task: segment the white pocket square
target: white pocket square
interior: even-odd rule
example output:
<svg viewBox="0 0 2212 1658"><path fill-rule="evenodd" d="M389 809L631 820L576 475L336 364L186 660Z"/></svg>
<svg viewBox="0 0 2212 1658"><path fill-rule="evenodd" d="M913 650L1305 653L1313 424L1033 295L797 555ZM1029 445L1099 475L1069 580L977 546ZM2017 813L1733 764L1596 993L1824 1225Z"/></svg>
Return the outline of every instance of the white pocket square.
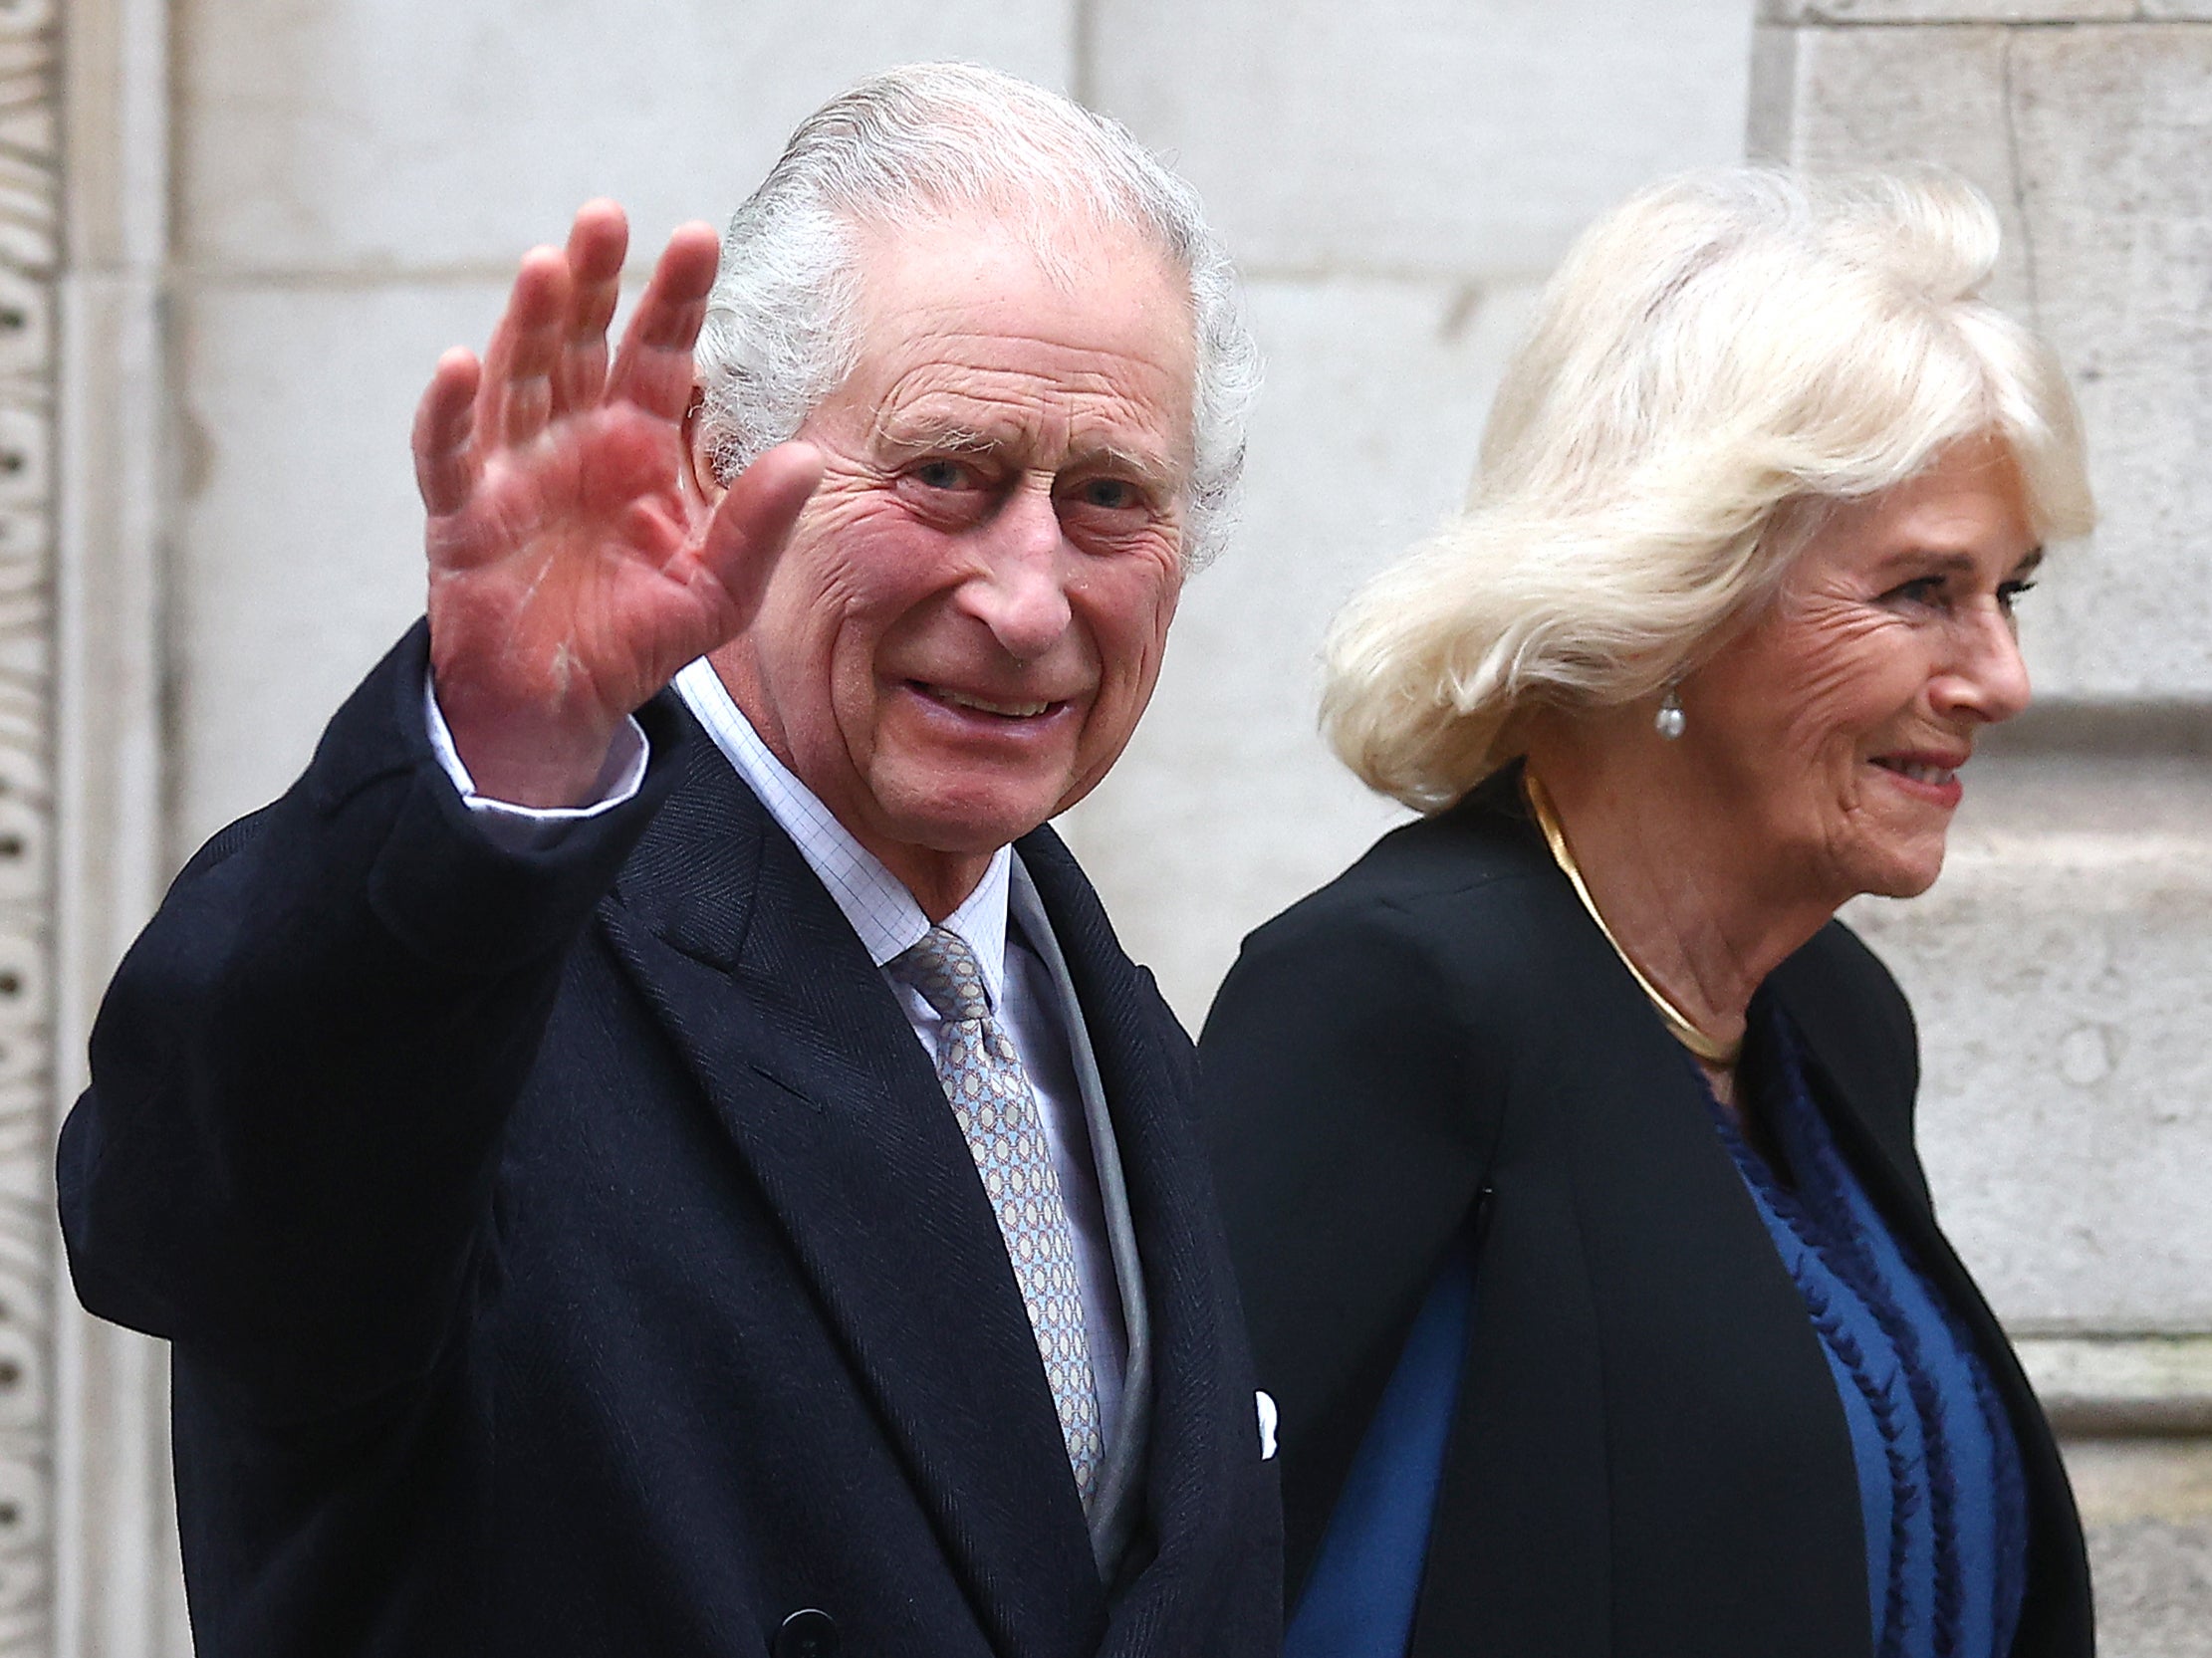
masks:
<svg viewBox="0 0 2212 1658"><path fill-rule="evenodd" d="M1276 1402L1268 1392L1261 1390L1256 1392L1256 1404L1261 1457L1263 1461L1274 1459L1278 1447L1277 1434L1279 1411Z"/></svg>

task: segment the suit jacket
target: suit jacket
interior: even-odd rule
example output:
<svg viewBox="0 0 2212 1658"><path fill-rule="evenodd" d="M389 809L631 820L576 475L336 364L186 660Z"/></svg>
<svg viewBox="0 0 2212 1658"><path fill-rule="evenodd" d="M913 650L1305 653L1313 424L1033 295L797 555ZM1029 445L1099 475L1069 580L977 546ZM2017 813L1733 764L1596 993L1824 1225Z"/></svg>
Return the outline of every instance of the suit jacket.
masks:
<svg viewBox="0 0 2212 1658"><path fill-rule="evenodd" d="M1444 814L1389 834L1346 874L1252 935L1218 998L1200 1045L1214 1155L1262 1383L1279 1402L1290 1586L1296 1599L1356 1447L1448 1244L1476 1228L1474 1305L1410 1651L1420 1658L1493 1651L1561 1658L1866 1658L1872 1643L1858 1493L1844 1416L1805 1307L1713 1126L1699 1077L1575 896L1521 806L1516 767ZM1843 925L1831 923L1763 987L1804 1037L1812 1084L1844 1153L1896 1235L1963 1320L2003 1396L2026 1463L2032 1543L2018 1658L2089 1654L2092 1636L2083 1537L2050 1430L1996 1321L1938 1228L1911 1136L1918 1064L1911 1016L1889 975Z"/></svg>
<svg viewBox="0 0 2212 1658"><path fill-rule="evenodd" d="M116 978L93 1037L93 1083L64 1128L59 1189L73 1275L91 1310L172 1340L177 1484L187 1583L201 1658L810 1655L1272 1654L1279 1625L1278 1500L1259 1448L1233 1284L1190 1118L1190 1048L1144 972L1123 957L1087 882L1049 830L1017 847L1077 996L1115 1129L1149 1316L1150 1411L1134 1540L1103 1581L1026 1315L993 1216L927 1057L851 928L794 846L671 696L643 711L654 759L637 801L520 855L484 839L430 754L420 719L426 636L419 626L337 715L305 777L277 804L217 836L187 867Z"/></svg>

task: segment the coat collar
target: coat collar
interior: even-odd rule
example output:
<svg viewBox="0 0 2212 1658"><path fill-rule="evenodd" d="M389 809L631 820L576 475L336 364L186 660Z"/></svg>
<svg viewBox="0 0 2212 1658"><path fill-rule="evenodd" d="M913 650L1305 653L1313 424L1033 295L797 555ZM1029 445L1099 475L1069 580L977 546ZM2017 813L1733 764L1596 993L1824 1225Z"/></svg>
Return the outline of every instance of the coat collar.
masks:
<svg viewBox="0 0 2212 1658"><path fill-rule="evenodd" d="M1166 1011L1148 974L1124 957L1096 894L1065 846L1048 828L1018 841L1017 851L1043 902L1075 983L1113 1117L1135 1235L1138 1242L1154 1357L1145 1485L1144 1532L1122 1568L1123 1584L1101 1657L1142 1650L1154 1631L1193 1620L1185 1601L1215 1577L1216 1555L1224 1549L1272 1546L1271 1540L1224 1533L1217 1519L1259 1452L1255 1394L1210 1177L1191 1122L1192 1062L1189 1044Z"/></svg>
<svg viewBox="0 0 2212 1658"><path fill-rule="evenodd" d="M1923 1171L1911 1142L1918 1066L1908 1015L1885 1043L1865 1027L1862 1012L1829 980L1839 961L1872 957L1837 922L1777 971L1761 994L1773 994L1791 1017L1803 1041L1810 1084L1848 1163L1916 1266L1966 1327L2006 1406L2024 1464L2030 1503L2030 1563L2018 1654L2085 1652L2092 1645L2090 1587L2079 1514L2051 1427L2001 1323L1937 1222Z"/></svg>

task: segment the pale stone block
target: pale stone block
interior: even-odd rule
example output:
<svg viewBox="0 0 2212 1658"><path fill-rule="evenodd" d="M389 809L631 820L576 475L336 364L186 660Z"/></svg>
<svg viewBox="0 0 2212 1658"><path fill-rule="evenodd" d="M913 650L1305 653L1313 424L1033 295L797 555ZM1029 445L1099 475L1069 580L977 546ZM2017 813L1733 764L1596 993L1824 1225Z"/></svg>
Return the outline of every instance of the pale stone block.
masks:
<svg viewBox="0 0 2212 1658"><path fill-rule="evenodd" d="M1097 103L1176 160L1203 193L1240 255L1252 268L1348 271L1548 269L1583 225L1630 189L1691 165L1740 159L1751 0L1417 0L1384 8L1314 0L1230 0L1194 7L1177 0L1100 0L1092 33Z"/></svg>
<svg viewBox="0 0 2212 1658"><path fill-rule="evenodd" d="M195 295L182 307L186 489L172 597L176 802L174 852L184 853L224 823L280 793L303 767L324 724L358 679L421 610L424 594L421 510L413 486L408 439L414 404L440 351L458 341L480 346L502 301L497 287L220 289Z"/></svg>
<svg viewBox="0 0 2212 1658"><path fill-rule="evenodd" d="M1526 286L1486 290L1437 283L1343 280L1255 285L1253 314L1270 361L1270 387L1253 426L1247 516L1233 546L1187 590L1151 710L1113 774L1065 824L1132 954L1153 965L1171 1002L1195 1031L1244 933L1336 873L1403 813L1366 791L1331 757L1317 731L1319 642L1329 617L1360 578L1396 556L1450 514L1465 492L1492 388L1534 295Z"/></svg>
<svg viewBox="0 0 2212 1658"><path fill-rule="evenodd" d="M1916 29L1762 29L1752 90L1752 150L1817 171L1938 163L1964 176L1990 197L2003 223L2004 253L1990 296L2008 307L2024 307L2031 298L2025 226L2017 211L2013 161L2008 142L2007 31L1998 28L1951 27Z"/></svg>
<svg viewBox="0 0 2212 1658"><path fill-rule="evenodd" d="M2212 1653L2212 1439L2070 1439L2063 1449L2086 1527L2095 1595L2099 1651L2115 1658L2208 1658Z"/></svg>
<svg viewBox="0 0 2212 1658"><path fill-rule="evenodd" d="M2202 457L2212 440L2212 342L2201 322L2212 310L2212 184L2198 164L2208 124L2203 89L2212 73L2212 30L2141 26L2039 30L1980 28L1762 30L1754 145L1815 167L1941 161L1988 193L2004 222L2005 252L1990 297L2041 327L2073 373L2084 410L2102 521L2091 546L2060 550L2022 623L2044 693L2117 699L2212 697L2212 584L2205 583L2199 529L2212 508Z"/></svg>
<svg viewBox="0 0 2212 1658"><path fill-rule="evenodd" d="M2153 21L2199 21L2212 20L2212 0L2139 0L2139 13L2142 18Z"/></svg>
<svg viewBox="0 0 2212 1658"><path fill-rule="evenodd" d="M617 9L505 0L455 5L436 0L186 0L179 19L181 240L194 262L228 267L317 271L502 265L535 242L559 239L576 204L594 194L613 195L630 207L637 240L657 244L677 221L703 217L719 224L753 188L799 118L862 74L901 61L956 58L987 62L1053 87L1065 86L1074 55L1072 0L950 0L920 8L859 0L758 0L738 7L706 0L639 0Z"/></svg>
<svg viewBox="0 0 2212 1658"><path fill-rule="evenodd" d="M1921 1147L1947 1228L2002 1316L2031 1328L2180 1330L2212 1328L2212 1210L2204 1202L2205 1169L2212 1168L2212 1050L2204 1043L2207 967L2212 961L2212 769L2192 755L2080 758L2036 754L1976 758L1945 873L1931 893L1905 903L1862 899L1849 917L1890 964L1913 1001L1922 1035Z"/></svg>
<svg viewBox="0 0 2212 1658"><path fill-rule="evenodd" d="M1764 20L1788 23L1839 24L1919 24L1964 22L2036 23L2131 20L2139 14L2138 0L1769 0L1763 8Z"/></svg>
<svg viewBox="0 0 2212 1658"><path fill-rule="evenodd" d="M2062 1432L2089 1434L2125 1432L2212 1433L2212 1333L2153 1335L2018 1335L2015 1349L2049 1415Z"/></svg>
<svg viewBox="0 0 2212 1658"><path fill-rule="evenodd" d="M2038 316L2076 380L2083 403L2102 517L2092 548L2053 561L2048 594L2039 593L2027 626L2047 691L2092 697L2212 699L2212 596L2202 528L2212 517L2212 175L2202 163L2212 138L2212 28L2139 26L2020 33L2011 44L2017 136Z"/></svg>

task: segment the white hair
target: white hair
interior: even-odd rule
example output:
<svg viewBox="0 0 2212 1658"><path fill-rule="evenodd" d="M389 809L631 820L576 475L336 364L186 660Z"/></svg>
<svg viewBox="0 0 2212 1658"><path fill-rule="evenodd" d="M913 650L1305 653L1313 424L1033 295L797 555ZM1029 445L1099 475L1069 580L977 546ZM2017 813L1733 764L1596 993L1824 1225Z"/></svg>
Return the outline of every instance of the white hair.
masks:
<svg viewBox="0 0 2212 1658"><path fill-rule="evenodd" d="M2093 517L2077 407L2056 357L2025 329L1978 298L1999 251L1997 216L1973 186L1937 170L1814 179L1780 169L1740 167L1695 173L1638 193L1584 234L1551 282L1497 392L1467 508L1456 520L1353 595L1325 643L1324 727L1339 756L1370 786L1424 812L1448 805L1518 753L1528 709L1615 707L1651 695L1686 670L1775 592L1829 503L1866 497L1912 478L1952 443L1986 433L2000 439L2019 469L2034 530L2046 540L2087 534Z"/></svg>
<svg viewBox="0 0 2212 1658"><path fill-rule="evenodd" d="M863 80L804 120L760 186L731 219L694 358L701 385L700 434L718 476L726 479L767 449L789 438L853 367L858 350L857 265L862 230L915 224L965 210L1008 223L1047 260L1071 223L1130 231L1158 248L1187 279L1195 355L1191 475L1183 551L1186 569L1206 563L1231 529L1260 362L1232 264L1192 190L1115 122L1030 84L974 65L946 63L898 67Z"/></svg>

